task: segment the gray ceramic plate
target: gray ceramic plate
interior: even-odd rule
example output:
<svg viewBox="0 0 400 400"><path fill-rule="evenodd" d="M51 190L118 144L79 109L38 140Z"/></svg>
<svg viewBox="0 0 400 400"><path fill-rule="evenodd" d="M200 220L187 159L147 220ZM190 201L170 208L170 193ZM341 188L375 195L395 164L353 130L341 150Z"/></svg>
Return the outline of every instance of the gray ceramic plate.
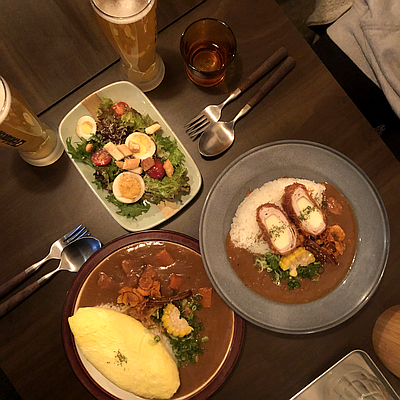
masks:
<svg viewBox="0 0 400 400"><path fill-rule="evenodd" d="M336 326L351 317L364 306L376 289L384 272L388 255L390 237L388 219L383 203L376 189L368 177L357 165L344 155L326 146L306 141L280 141L264 145L248 151L229 165L215 181L209 193L203 208L199 229L200 247L206 270L214 286L222 298L240 315L252 323L277 332L297 334L318 332ZM333 291L325 297L310 303L297 305L280 304L266 299L245 286L230 265L225 252L225 240L238 205L242 202L248 190L260 187L266 182L283 176L309 179L318 182L328 182L334 185L348 200L354 211L358 226L358 247L353 265L345 280Z"/></svg>

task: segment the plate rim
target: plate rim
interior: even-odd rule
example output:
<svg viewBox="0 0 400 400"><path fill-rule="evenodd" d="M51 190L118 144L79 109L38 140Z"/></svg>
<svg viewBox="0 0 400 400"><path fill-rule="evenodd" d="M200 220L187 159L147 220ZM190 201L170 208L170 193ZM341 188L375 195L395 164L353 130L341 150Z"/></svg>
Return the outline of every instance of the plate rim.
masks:
<svg viewBox="0 0 400 400"><path fill-rule="evenodd" d="M263 144L250 149L238 157L230 163L224 169L218 176L211 187L207 195L201 212L199 228L199 242L205 268L213 285L219 294L232 309L246 320L262 328L270 330L275 332L287 334L310 334L325 331L341 324L356 314L369 300L376 290L383 276L387 264L390 246L390 228L387 213L382 199L376 187L366 173L351 159L339 151L321 143L305 140L281 140ZM231 168L239 162L257 152L261 151L266 148L284 145L297 145L297 144L321 149L333 154L341 159L346 163L361 176L372 191L381 211L384 223L383 228L385 235L383 242L383 264L379 275L374 286L363 298L356 307L349 312L332 322L323 325L306 328L291 329L283 327L273 326L263 322L233 304L231 299L227 297L212 274L212 268L209 267L207 254L204 243L204 221L211 199L213 193L221 180ZM267 305L276 304L281 305L284 303L277 303L258 295L261 300ZM303 306L314 302L299 305L295 304L289 304L286 306L293 307ZM245 287L248 291L255 292Z"/></svg>
<svg viewBox="0 0 400 400"><path fill-rule="evenodd" d="M192 157L179 138L162 115L146 95L135 85L128 81L122 80L111 83L96 90L88 95L75 105L62 119L58 127L58 135L68 157L87 185L95 195L98 200L104 207L117 223L129 232L138 232L152 228L163 223L175 215L188 205L197 195L202 186L202 177L200 171ZM134 219L130 219L126 217L120 216L112 208L112 204L101 198L100 194L102 190L96 188L85 176L82 169L85 165L76 162L68 152L66 141L62 133L64 125L69 118L80 106L84 106L83 102L91 96L119 86L130 86L133 91L142 98L155 113L166 129L168 129L173 139L176 140L180 149L184 154L187 161L192 164L194 185L191 185L191 191L186 199L182 200L178 208L165 218L160 210L160 218L151 223L146 224L142 222L143 227L132 227L130 224L138 221Z"/></svg>
<svg viewBox="0 0 400 400"><path fill-rule="evenodd" d="M74 280L65 300L62 315L62 340L65 353L73 371L85 388L97 398L101 400L120 399L107 391L103 388L93 379L84 366L78 354L74 339L68 323L68 317L72 316L73 311L75 307L78 294L89 275L103 259L118 250L128 245L143 241L157 241L172 242L187 247L196 252L201 256L199 244L198 240L186 234L169 230L147 230L125 234L112 240L97 251L87 260ZM198 392L183 398L185 400L205 400L220 387L232 371L239 357L244 340L245 326L245 322L242 317L233 311L233 315L232 340L228 349L224 360L213 378Z"/></svg>
<svg viewBox="0 0 400 400"><path fill-rule="evenodd" d="M365 366L360 366L360 362L352 359L357 358L361 358L365 364L373 373L378 380L382 383L385 388L393 398L395 400L395 398L399 399L399 397L392 386L383 373L378 367L369 354L364 350L358 348L351 351L334 363L310 382L302 389L288 400L297 400L313 386L317 384L321 384L335 369L340 368L341 364L349 365L354 365L359 366L362 368ZM351 364L349 362L350 359Z"/></svg>

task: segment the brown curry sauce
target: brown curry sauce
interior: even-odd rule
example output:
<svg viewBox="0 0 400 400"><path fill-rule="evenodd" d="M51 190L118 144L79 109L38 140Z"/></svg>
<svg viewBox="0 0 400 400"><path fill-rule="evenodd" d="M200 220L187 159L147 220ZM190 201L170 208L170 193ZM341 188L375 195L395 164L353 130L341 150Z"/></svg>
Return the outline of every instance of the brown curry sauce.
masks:
<svg viewBox="0 0 400 400"><path fill-rule="evenodd" d="M182 278L182 284L179 291L190 290L195 294L199 288L212 287L204 268L200 254L184 246L170 242L158 241L145 241L127 246L113 253L104 260L95 268L86 281L78 301L78 307L87 307L110 303L116 304L119 288L132 285L142 271L144 265L150 264L157 271L157 277L161 284L161 292L163 296L170 296L172 292L169 286L171 273L175 273ZM173 398L185 396L195 391L208 382L218 370L225 358L230 347L232 340L234 317L233 311L224 303L213 289L211 308L203 308L195 313L204 326L204 330L200 332L202 337L206 336L210 339L202 345L204 353L199 355L197 363L179 367L181 385ZM174 260L173 265L165 266L157 264L155 256L165 248ZM112 284L99 288L99 277L103 274L112 279ZM122 268L122 260L130 260L131 273L129 278Z"/></svg>
<svg viewBox="0 0 400 400"><path fill-rule="evenodd" d="M232 267L244 284L258 294L270 300L281 303L290 304L302 304L314 301L326 295L336 288L345 278L349 271L353 262L356 251L357 243L357 226L355 217L350 205L344 196L331 184L325 183L326 188L325 197L335 199L341 209L340 214L335 214L327 210L326 214L327 218L327 225L340 225L346 234L345 243L345 249L343 255L339 255L337 259L337 266L334 263L328 262L323 265L325 271L320 276L318 281L312 281L308 279L302 279L300 288L290 290L284 281L279 286L273 282L269 273L265 271L261 272L254 266L254 259L255 255L245 249L237 247L231 242L229 233L226 239L226 250L229 261Z"/></svg>

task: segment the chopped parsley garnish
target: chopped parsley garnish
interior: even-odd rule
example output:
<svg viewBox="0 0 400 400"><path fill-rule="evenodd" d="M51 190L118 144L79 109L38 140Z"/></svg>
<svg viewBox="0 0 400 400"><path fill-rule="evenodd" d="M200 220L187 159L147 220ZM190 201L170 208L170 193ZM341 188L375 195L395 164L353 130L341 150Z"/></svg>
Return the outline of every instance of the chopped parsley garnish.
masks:
<svg viewBox="0 0 400 400"><path fill-rule="evenodd" d="M285 224L280 224L282 225L274 225L273 224L272 229L269 230L269 235L272 240L275 240L280 237L281 234L285 232L286 226Z"/></svg>
<svg viewBox="0 0 400 400"><path fill-rule="evenodd" d="M154 338L154 340L157 344L161 339L159 335L155 335Z"/></svg>
<svg viewBox="0 0 400 400"><path fill-rule="evenodd" d="M128 361L126 356L124 356L119 349L116 353L115 358L115 364L119 366L122 366L124 362L126 365Z"/></svg>
<svg viewBox="0 0 400 400"><path fill-rule="evenodd" d="M186 366L192 363L196 363L197 361L198 355L203 353L203 348L201 347L201 343L205 343L209 340L207 336L200 338L200 332L204 330L204 326L202 322L198 321L196 314L202 307L202 304L195 300L190 300L184 299L179 301L176 305L180 309L181 318L186 319L188 323L193 329L190 334L183 337L176 337L165 332L166 337L169 339L174 354L179 366Z"/></svg>
<svg viewBox="0 0 400 400"><path fill-rule="evenodd" d="M312 212L314 212L316 208L315 204L314 206L308 206L301 211L299 216L299 220L301 221L305 221L309 219Z"/></svg>

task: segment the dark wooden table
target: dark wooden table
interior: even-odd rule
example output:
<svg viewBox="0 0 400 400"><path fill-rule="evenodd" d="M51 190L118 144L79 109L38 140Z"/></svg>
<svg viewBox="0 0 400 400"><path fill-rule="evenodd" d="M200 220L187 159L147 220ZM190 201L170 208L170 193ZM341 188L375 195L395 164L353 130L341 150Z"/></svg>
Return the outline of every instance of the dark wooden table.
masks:
<svg viewBox="0 0 400 400"><path fill-rule="evenodd" d="M0 74L23 94L36 114L40 114L80 86L119 60L119 56L110 44L100 27L89 0L48 1L40 0L30 3L20 0L1 3L0 24L2 31L0 42L0 49L2 56L0 62ZM157 13L158 30L162 31L170 24L204 0L158 0Z"/></svg>
<svg viewBox="0 0 400 400"><path fill-rule="evenodd" d="M148 95L195 160L203 176L203 189L188 207L158 228L174 230L197 238L201 210L210 187L224 167L245 151L261 144L283 139L303 139L325 144L347 155L362 168L376 186L384 202L390 222L392 244L385 274L375 294L357 314L341 325L320 333L308 335L285 335L272 332L247 323L244 343L238 362L228 379L211 398L216 399L288 399L353 349L363 349L372 357L396 391L400 393L400 380L386 369L374 353L371 337L375 321L385 309L400 302L398 294L400 243L400 164L371 127L273 0L253 0L249 3L230 0L207 0L162 31L159 36L158 48L166 66L165 79L159 87ZM13 151L0 149L2 193L0 204L2 210L0 252L2 256L1 281L5 281L44 256L53 241L79 223L85 224L93 235L105 243L127 232L117 224L96 199L65 154L54 165L44 168L36 168L27 164ZM66 296L74 278L72 274L62 273L6 316L0 322L0 366L23 399L88 399L92 397L74 375L64 353L61 335L61 314ZM269 54L284 45L297 62L295 70L236 126L236 141L229 151L215 160L202 159L197 150L197 143L190 140L183 131L183 124L206 105L221 102L240 80L248 76ZM180 33L192 21L205 16L219 18L227 22L235 32L238 43L238 53L225 82L212 89L199 89L187 79L179 52ZM109 83L122 79L117 62L45 112L40 118L57 126L65 114L87 95ZM226 108L223 114L225 120L231 119L257 89L254 88ZM56 266L53 260L44 267L38 276Z"/></svg>

